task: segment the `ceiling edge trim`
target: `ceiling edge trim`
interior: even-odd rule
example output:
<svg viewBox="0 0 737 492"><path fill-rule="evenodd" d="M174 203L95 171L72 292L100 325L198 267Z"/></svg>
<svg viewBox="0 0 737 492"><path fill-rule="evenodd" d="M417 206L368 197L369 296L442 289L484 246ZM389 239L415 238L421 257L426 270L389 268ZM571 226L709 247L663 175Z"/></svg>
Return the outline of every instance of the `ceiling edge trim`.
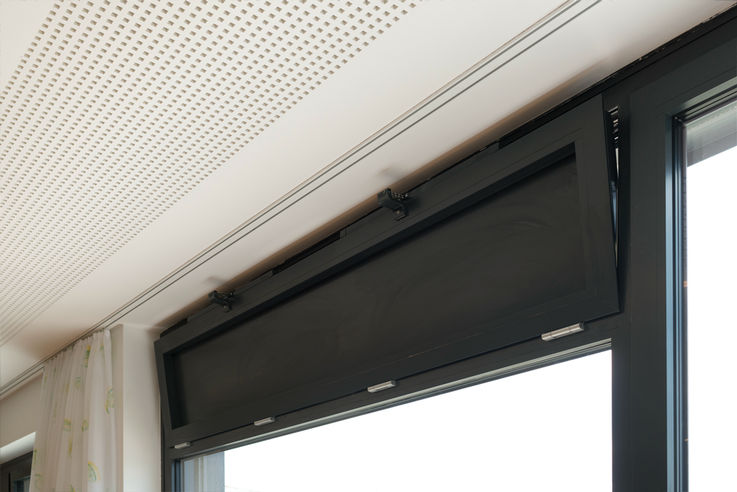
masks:
<svg viewBox="0 0 737 492"><path fill-rule="evenodd" d="M527 51L599 3L603 0L566 0L526 29L505 43L450 82L353 148L223 237L84 332L66 345L17 375L0 388L0 398L21 385L42 371L45 362L77 341L100 329L113 326L127 315L217 256L328 183L430 116Z"/></svg>

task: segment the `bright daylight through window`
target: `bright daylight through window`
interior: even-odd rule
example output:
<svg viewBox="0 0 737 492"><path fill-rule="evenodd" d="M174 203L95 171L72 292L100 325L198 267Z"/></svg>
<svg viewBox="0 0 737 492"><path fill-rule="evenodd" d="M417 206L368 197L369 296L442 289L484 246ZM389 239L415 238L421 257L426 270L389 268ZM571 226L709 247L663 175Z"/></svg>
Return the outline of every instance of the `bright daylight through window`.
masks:
<svg viewBox="0 0 737 492"><path fill-rule="evenodd" d="M735 187L737 177L737 101L686 124L686 154L688 166L686 188L687 204L686 213L687 303L688 385L689 483L691 491L734 490L734 466L737 461L737 422L737 391L734 384L735 364L734 351L737 344L737 322L733 311L736 296L737 262L734 257L737 244Z"/></svg>
<svg viewBox="0 0 737 492"><path fill-rule="evenodd" d="M187 460L183 464L184 491L203 492L213 485L228 492L362 491L461 491L502 490L508 492L542 490L550 492L602 492L612 490L611 457L611 359L609 350L370 413L204 457Z"/></svg>

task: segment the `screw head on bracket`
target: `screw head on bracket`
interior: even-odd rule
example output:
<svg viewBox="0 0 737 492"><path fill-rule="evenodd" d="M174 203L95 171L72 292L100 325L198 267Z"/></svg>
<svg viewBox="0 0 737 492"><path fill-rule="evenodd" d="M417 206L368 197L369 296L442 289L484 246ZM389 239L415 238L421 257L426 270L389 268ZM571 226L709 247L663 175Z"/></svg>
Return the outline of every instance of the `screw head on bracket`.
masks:
<svg viewBox="0 0 737 492"><path fill-rule="evenodd" d="M408 199L408 194L401 194L393 192L388 188L377 194L377 198L378 204L382 207L390 209L393 213L395 217L395 220L400 220L408 215L408 210L406 204L403 202Z"/></svg>

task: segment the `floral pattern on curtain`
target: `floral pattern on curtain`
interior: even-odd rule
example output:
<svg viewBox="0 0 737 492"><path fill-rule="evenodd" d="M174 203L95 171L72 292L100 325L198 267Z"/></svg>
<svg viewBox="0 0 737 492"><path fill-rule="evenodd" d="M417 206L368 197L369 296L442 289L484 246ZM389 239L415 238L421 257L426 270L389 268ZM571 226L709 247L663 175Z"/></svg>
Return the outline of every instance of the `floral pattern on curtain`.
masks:
<svg viewBox="0 0 737 492"><path fill-rule="evenodd" d="M110 332L106 329L77 342L71 347L49 361L44 367L41 406L41 421L36 434L31 476L31 492L113 492L116 486L115 400L112 384L112 352Z"/></svg>

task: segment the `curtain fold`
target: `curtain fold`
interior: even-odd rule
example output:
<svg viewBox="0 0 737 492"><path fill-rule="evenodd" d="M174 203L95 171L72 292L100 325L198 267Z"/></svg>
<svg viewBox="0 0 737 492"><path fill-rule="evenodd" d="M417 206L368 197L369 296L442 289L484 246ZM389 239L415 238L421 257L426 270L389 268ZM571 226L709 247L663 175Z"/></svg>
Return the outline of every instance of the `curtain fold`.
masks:
<svg viewBox="0 0 737 492"><path fill-rule="evenodd" d="M41 407L41 421L36 435L31 476L31 490L35 492L113 492L116 486L115 400L112 384L112 350L109 330L103 330L77 342L71 347L49 361L44 368Z"/></svg>

